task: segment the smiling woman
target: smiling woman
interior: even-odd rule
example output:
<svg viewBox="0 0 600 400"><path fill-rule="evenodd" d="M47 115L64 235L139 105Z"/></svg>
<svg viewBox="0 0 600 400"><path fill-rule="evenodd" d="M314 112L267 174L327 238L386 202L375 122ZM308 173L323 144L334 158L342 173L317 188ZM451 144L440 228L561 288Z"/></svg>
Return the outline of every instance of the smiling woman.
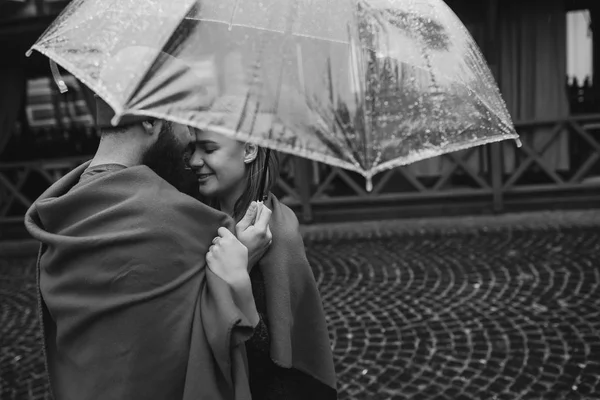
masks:
<svg viewBox="0 0 600 400"><path fill-rule="evenodd" d="M250 203L259 197L259 183L260 175L267 163L268 170L265 191L270 192L279 174L279 156L271 150L267 161L267 150L254 144L241 142L210 131L195 130L195 149L190 159L189 164L196 174L199 186L199 194L206 203L225 212L238 220L243 216Z"/></svg>
<svg viewBox="0 0 600 400"><path fill-rule="evenodd" d="M252 397L267 400L273 399L286 400L311 398L315 400L336 399L336 380L328 333L322 304L314 276L306 258L305 249L299 231L298 221L294 213L270 193L263 204L272 212L268 226L273 235L271 245L263 257L254 265L249 265L252 292L260 318L253 337L246 342ZM250 143L245 143L213 132L196 130L195 135L195 148L188 165L196 173L201 200L213 207L221 210L240 221L253 201L262 197L260 181L266 166L267 176L263 191L270 192L279 175L279 162L277 153Z"/></svg>

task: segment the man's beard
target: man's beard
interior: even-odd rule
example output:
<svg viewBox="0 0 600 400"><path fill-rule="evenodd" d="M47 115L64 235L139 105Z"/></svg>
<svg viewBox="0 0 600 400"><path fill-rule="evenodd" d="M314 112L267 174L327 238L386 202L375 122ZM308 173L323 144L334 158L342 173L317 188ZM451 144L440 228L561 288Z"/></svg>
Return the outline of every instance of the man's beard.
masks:
<svg viewBox="0 0 600 400"><path fill-rule="evenodd" d="M152 169L158 175L177 189L182 192L195 197L198 191L198 187L195 174L191 171L186 169L185 153L186 149L182 144L178 142L173 133L172 124L166 120L157 140L146 152L142 158L142 163Z"/></svg>

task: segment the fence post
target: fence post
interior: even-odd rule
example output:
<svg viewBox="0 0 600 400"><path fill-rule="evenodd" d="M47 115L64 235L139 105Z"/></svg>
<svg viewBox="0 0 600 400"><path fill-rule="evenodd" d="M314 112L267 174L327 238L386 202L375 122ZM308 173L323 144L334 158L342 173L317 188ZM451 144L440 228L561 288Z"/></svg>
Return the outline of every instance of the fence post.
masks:
<svg viewBox="0 0 600 400"><path fill-rule="evenodd" d="M312 211L310 187L310 173L311 163L309 160L296 156L294 158L294 185L300 197L301 209L301 218L302 222L307 223L311 222L313 218Z"/></svg>
<svg viewBox="0 0 600 400"><path fill-rule="evenodd" d="M490 154L490 170L492 187L493 197L493 211L498 213L503 211L504 206L503 199L503 185L502 178L503 170L501 148L501 143L492 143L489 148Z"/></svg>

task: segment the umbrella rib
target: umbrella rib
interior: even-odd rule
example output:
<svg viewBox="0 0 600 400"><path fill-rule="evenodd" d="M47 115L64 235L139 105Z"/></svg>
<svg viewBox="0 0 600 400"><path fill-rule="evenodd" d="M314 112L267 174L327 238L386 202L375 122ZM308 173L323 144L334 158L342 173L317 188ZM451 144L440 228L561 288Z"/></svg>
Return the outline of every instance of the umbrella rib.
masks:
<svg viewBox="0 0 600 400"><path fill-rule="evenodd" d="M359 90L363 95L363 101L359 100L358 93L355 93L355 97L358 105L362 108L362 117L364 130L363 135L363 144L365 152L365 155L368 154L368 135L369 133L367 125L367 112L364 98L366 94L366 83L362 80L366 77L365 72L362 68L364 65L364 53L361 46L359 51L356 52L356 60L358 72L357 81ZM361 168L365 170L367 169L364 164L366 160L362 160L356 152L348 138L344 129L343 132L346 140L349 144L349 148L352 149L354 155L357 161L361 164ZM351 39L353 37L350 25L347 24L348 35ZM351 52L354 45L354 41L350 40ZM354 70L352 67L350 71ZM336 114L336 120L337 118L337 112ZM360 37L358 39L360 42Z"/></svg>
<svg viewBox="0 0 600 400"><path fill-rule="evenodd" d="M333 129L334 131L336 126L341 130L341 133L348 148L352 153L355 159L359 164L361 168L365 169L361 162L361 160L348 136L348 131L345 126L333 104L333 82L332 78L333 74L332 71L332 67L330 59L328 61L328 75L330 90L330 95L332 100L333 114L335 119ZM338 137L335 134L334 137Z"/></svg>
<svg viewBox="0 0 600 400"><path fill-rule="evenodd" d="M265 188L268 172L269 161L271 153L271 149L267 147L265 158L265 164L263 168L262 175L259 186L259 197L258 201L265 200L268 195L265 191ZM276 116L280 100L284 69L284 62L282 59L279 73L274 111ZM296 8L294 7L295 3L292 2L291 10L288 15L288 21L289 35L292 36L292 28L294 20ZM283 48L287 45L289 36L286 36L281 45L281 54L283 54ZM273 125L270 126L268 140L272 139L273 133ZM240 0L236 0L236 8L237 6L237 2Z"/></svg>
<svg viewBox="0 0 600 400"><path fill-rule="evenodd" d="M228 27L228 28L231 32L233 25L233 21L239 4L239 0L236 0L234 6Z"/></svg>
<svg viewBox="0 0 600 400"><path fill-rule="evenodd" d="M239 132L246 117L246 112L250 98L252 89L255 89L256 84L258 80L260 63L261 58L266 47L266 40L264 37L254 67L254 71L252 86L248 90L246 94L244 104L241 113L240 118L236 127L236 134ZM258 112L260 104L260 101L257 101L254 114L248 135L251 136L253 133Z"/></svg>
<svg viewBox="0 0 600 400"><path fill-rule="evenodd" d="M341 144L345 142L346 145L353 154L357 162L361 161L356 157L352 144L347 137L347 133L335 107L335 98L333 81L332 74L332 70L331 59L329 56L327 61L328 71L328 76L331 106L332 108L334 119L333 124L331 128L333 132L333 137L340 147L340 148L344 148ZM336 152L335 146L331 142L326 135L322 135L318 129L314 131L324 143L325 142L332 151ZM338 128L342 131L342 135L345 139L343 142L338 139L340 138L336 134L336 128ZM327 119L322 115L323 120ZM325 112L322 109L321 112Z"/></svg>
<svg viewBox="0 0 600 400"><path fill-rule="evenodd" d="M259 52L254 65L254 71L253 80L251 88L247 91L245 99L243 108L241 112L240 119L236 127L236 134L239 132L246 117L246 112L248 104L251 94L250 89L256 89L256 84L259 78L259 72L261 61L267 42L266 38L263 36ZM253 117L249 132L247 134L249 137L253 135L256 122L261 103L258 99L256 103ZM269 133L271 137L272 129ZM270 19L274 18L272 15Z"/></svg>
<svg viewBox="0 0 600 400"><path fill-rule="evenodd" d="M354 147L352 142L348 136L349 131L348 131L340 117L337 112L334 112L334 116L336 124L342 132L342 135L346 144L354 157L359 164L361 168L366 169L362 163L358 153Z"/></svg>
<svg viewBox="0 0 600 400"><path fill-rule="evenodd" d="M312 39L316 40L347 45L349 41L345 41L341 39L332 38L328 37L322 37L305 33L300 33L296 32L291 34L294 36ZM249 28L267 32L284 34L286 31L271 28L267 28L248 24L239 23L230 24L232 27ZM229 22L224 21L212 18L205 18L193 17L189 16L184 18L188 20L201 21L222 24L229 26Z"/></svg>

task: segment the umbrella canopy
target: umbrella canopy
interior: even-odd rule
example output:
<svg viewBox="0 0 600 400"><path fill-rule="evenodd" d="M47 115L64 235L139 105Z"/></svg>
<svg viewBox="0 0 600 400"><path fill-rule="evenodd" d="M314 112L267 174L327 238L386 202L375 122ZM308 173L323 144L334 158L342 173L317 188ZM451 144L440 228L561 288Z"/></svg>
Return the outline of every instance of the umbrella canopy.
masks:
<svg viewBox="0 0 600 400"><path fill-rule="evenodd" d="M477 46L461 22L441 0L315 0L202 0L74 0L32 48L46 55L78 78L107 102L115 111L114 124L125 115L143 115L171 120L201 129L208 129L242 140L248 140L267 147L359 172L369 180L377 172L438 155L496 141L518 138L496 84Z"/></svg>

